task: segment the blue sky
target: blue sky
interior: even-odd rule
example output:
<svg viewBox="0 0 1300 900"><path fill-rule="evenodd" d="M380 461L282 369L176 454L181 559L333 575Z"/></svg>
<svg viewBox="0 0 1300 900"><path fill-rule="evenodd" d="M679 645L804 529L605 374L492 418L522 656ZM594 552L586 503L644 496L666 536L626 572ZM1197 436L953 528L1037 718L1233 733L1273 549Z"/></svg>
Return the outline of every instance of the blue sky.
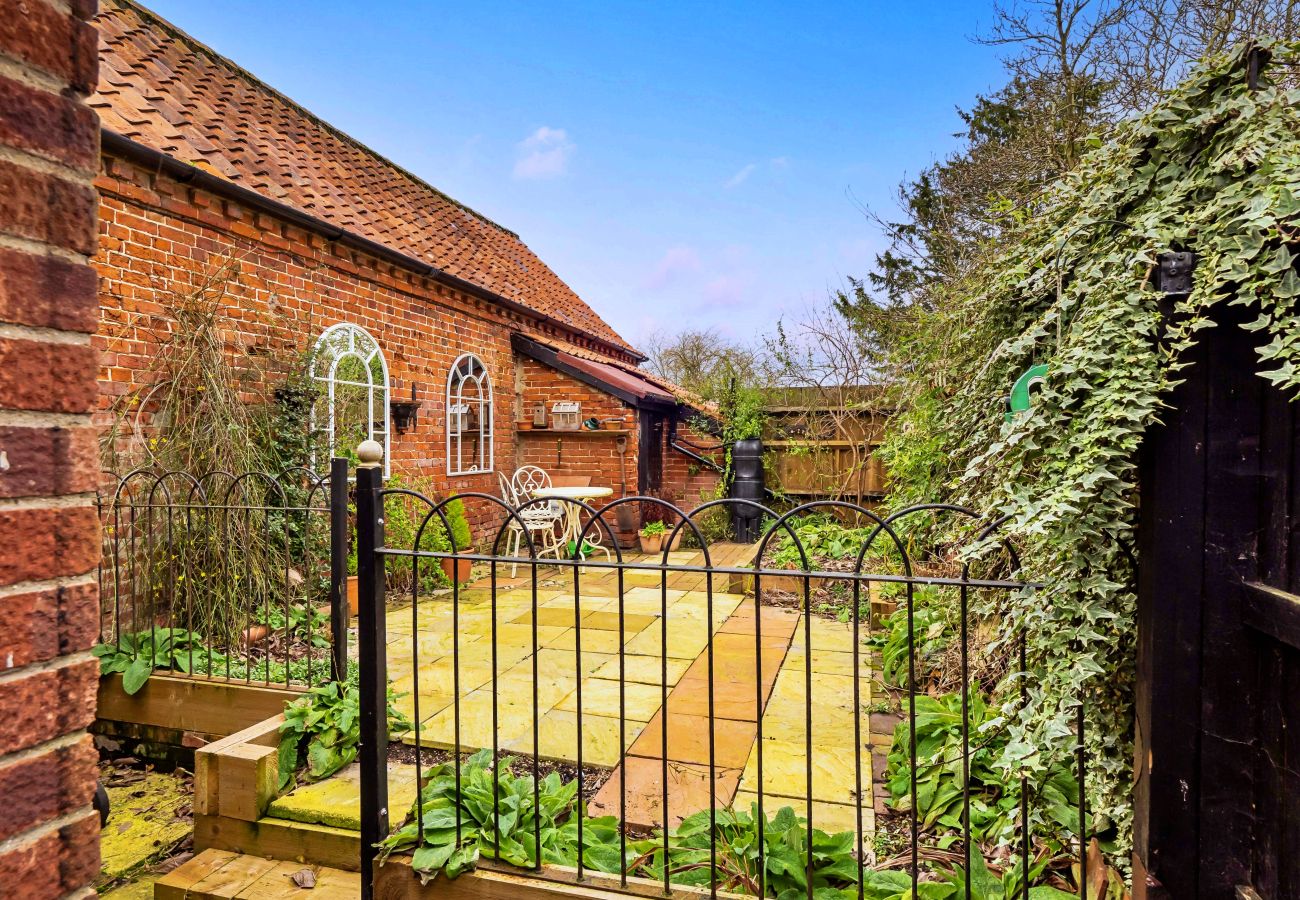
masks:
<svg viewBox="0 0 1300 900"><path fill-rule="evenodd" d="M712 327L747 342L822 299L848 275L862 275L882 241L858 205L892 211L898 180L952 150L960 123L953 109L1000 82L996 53L969 40L991 22L991 0L917 3L705 3L693 2L455 3L228 0L145 0L151 8L338 127L518 234L614 327L635 343L656 328Z"/></svg>

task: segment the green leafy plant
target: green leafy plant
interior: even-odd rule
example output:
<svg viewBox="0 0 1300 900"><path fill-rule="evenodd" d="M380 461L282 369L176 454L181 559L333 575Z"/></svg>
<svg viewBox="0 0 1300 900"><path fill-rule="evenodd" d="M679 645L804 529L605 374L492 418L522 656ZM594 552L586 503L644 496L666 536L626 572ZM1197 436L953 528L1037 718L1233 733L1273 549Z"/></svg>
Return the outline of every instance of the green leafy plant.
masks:
<svg viewBox="0 0 1300 900"><path fill-rule="evenodd" d="M880 654L879 672L883 683L900 688L909 687L909 645L915 648L910 658L914 659L919 690L924 690L942 664L944 655L957 637L957 608L954 602L942 602L934 589L914 588L912 624L909 632L907 609L904 604L886 617L881 628L872 634L870 641Z"/></svg>
<svg viewBox="0 0 1300 900"><path fill-rule="evenodd" d="M805 822L789 807L780 808L770 820L766 815L761 844L758 832L757 803L748 812L734 809L704 810L688 817L668 835L667 872L672 883L707 887L716 876L720 889L758 895L761 865L767 895L782 898L807 897L809 834ZM816 896L839 897L841 891L857 883L858 864L853 852L855 837L853 831L831 835L816 829L811 832L812 867L811 882ZM661 881L665 872L662 839L651 839L638 844L644 851L634 864L637 874ZM710 865L716 855L716 869Z"/></svg>
<svg viewBox="0 0 1300 900"><path fill-rule="evenodd" d="M921 830L941 832L940 846L949 846L961 837L963 806L962 701L960 693L933 697L922 694L916 696L917 814ZM976 683L968 693L969 723L969 782L971 798L970 817L972 836L977 843L1007 844L1018 837L1020 792L1018 779L999 765L1009 735L1004 724L986 702ZM1031 781L1035 814L1041 818L1036 827L1037 837L1053 853L1058 853L1078 830L1077 781L1068 765L1058 763L1034 774ZM905 812L911 809L910 727L906 719L897 725L887 759L887 784L892 808Z"/></svg>
<svg viewBox="0 0 1300 900"><path fill-rule="evenodd" d="M1018 867L1010 866L999 876L990 869L981 854L972 855L970 870L971 889L968 895L965 887L966 873L962 866L939 870L936 874L940 880L923 882L917 885L917 893L913 896L910 874L900 871L886 871L870 872L864 876L864 895L867 900L964 900L1018 900L1024 895ZM1029 890L1029 900L1072 900L1078 894L1067 893L1049 885L1034 885ZM1031 881L1043 874L1044 865L1040 861L1031 870Z"/></svg>
<svg viewBox="0 0 1300 900"><path fill-rule="evenodd" d="M463 501L457 498L449 501L443 509L451 529L450 542L457 551L465 551L472 548L472 535Z"/></svg>
<svg viewBox="0 0 1300 900"><path fill-rule="evenodd" d="M419 550L429 552L451 552L453 538L436 513L430 514L433 507L407 495L387 495L384 499L384 542L390 548L415 549L418 535ZM409 564L390 564L386 571L387 587L395 591L410 591L415 571L419 571L420 591L429 591L450 584L437 560L412 558ZM426 497L434 497L432 484L427 478L395 476L385 486L390 490L408 489ZM444 510L454 535L455 529L453 508L457 503L448 503ZM464 519L463 503L460 515Z"/></svg>
<svg viewBox="0 0 1300 900"><path fill-rule="evenodd" d="M582 818L582 865L605 874L625 874L683 886L706 887L715 879L719 890L758 896L761 882L764 896L784 900L800 900L809 894L809 840L812 852L811 885L818 900L856 900L861 871L863 896L869 900L915 900L908 871L863 871L854 849L854 833L829 834L813 829L788 806L764 818L760 844L757 803L746 810L728 808L694 813L667 834L667 852L664 831L620 845L620 828L614 817ZM452 879L477 867L481 859L497 860L521 868L531 868L540 857L543 864L571 867L578 865L578 819L577 784L551 773L536 783L530 775L515 775L512 757L495 763L489 750L481 750L461 762L459 791L453 762L444 762L433 769L402 825L379 844L381 864L393 853L412 851L412 866L426 884L443 874ZM921 881L916 897L932 900L1009 900L1020 895L1019 871L1010 865L1000 876L990 870L981 854L972 855L971 892L967 898L962 868L937 870ZM1031 900L1058 900L1071 896L1041 884L1030 889ZM1044 879L1048 860L1039 858L1030 867L1031 881Z"/></svg>
<svg viewBox="0 0 1300 900"><path fill-rule="evenodd" d="M640 530L640 535L646 537L652 537L658 535L662 535L667 532L667 528L664 522L655 520L646 523Z"/></svg>
<svg viewBox="0 0 1300 900"><path fill-rule="evenodd" d="M119 673L123 674L123 689L129 696L137 693L156 669L176 670L185 672L210 670L212 664L225 661L222 655L207 648L199 636L187 630L178 628L155 627L145 631L122 634L117 642L101 643L92 648L92 654L99 659L101 675Z"/></svg>
<svg viewBox="0 0 1300 900"><path fill-rule="evenodd" d="M805 564L799 550L801 545L811 567L830 561L854 561L872 536L876 526L860 527L848 526L832 516L824 514L810 514L788 522L794 533L793 539L784 525L778 529L772 540L773 550L771 561L774 568L799 569ZM893 543L883 533L877 535L868 550L869 559L879 559L886 554Z"/></svg>
<svg viewBox="0 0 1300 900"><path fill-rule="evenodd" d="M280 769L282 784L287 783L297 767L299 748L306 741L307 779L314 781L325 779L350 763L357 757L360 738L360 694L356 681L350 677L346 682L332 681L311 689L302 697L285 705L285 721L280 727ZM387 717L390 736L399 736L411 730L412 726L408 718L394 707L396 697L390 685L388 692Z"/></svg>
<svg viewBox="0 0 1300 900"><path fill-rule="evenodd" d="M429 773L428 779L403 826L390 834L380 845L382 859L399 850L415 847L412 865L426 883L444 871L450 879L475 868L481 857L496 859L521 867L531 866L539 855L545 863L576 865L576 822L573 818L577 789L576 781L565 783L553 772L536 784L537 801L532 777L513 775L510 758L495 766L490 751L482 750L465 760L460 768L460 789L457 793L455 768L451 762L441 764ZM590 821L596 828L584 832L587 864L602 871L618 871L616 833L610 836L614 819ZM613 868L608 866L609 837L615 838ZM494 817L494 809L500 809L500 818Z"/></svg>
<svg viewBox="0 0 1300 900"><path fill-rule="evenodd" d="M303 604L295 604L289 608L287 619L283 608L272 608L268 610L258 610L254 617L254 621L269 628L273 632L284 632L292 639L297 640L319 649L328 648L331 644L328 634L329 616L314 606Z"/></svg>

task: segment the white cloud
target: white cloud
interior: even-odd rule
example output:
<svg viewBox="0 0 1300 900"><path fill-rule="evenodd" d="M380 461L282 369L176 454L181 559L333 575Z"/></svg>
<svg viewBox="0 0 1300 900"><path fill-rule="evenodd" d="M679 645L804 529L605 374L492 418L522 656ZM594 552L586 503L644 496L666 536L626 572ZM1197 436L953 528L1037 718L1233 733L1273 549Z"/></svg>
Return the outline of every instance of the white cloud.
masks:
<svg viewBox="0 0 1300 900"><path fill-rule="evenodd" d="M749 163L744 166L723 184L726 189L733 189L747 181L760 167L760 163ZM778 156L767 161L767 167L773 171L783 170L789 166L790 162L787 156Z"/></svg>
<svg viewBox="0 0 1300 900"><path fill-rule="evenodd" d="M645 281L647 288L654 290L662 289L682 276L700 270L701 264L697 251L688 246L676 246L668 249Z"/></svg>
<svg viewBox="0 0 1300 900"><path fill-rule="evenodd" d="M729 189L737 187L749 178L757 168L756 164L751 163L744 166L737 172L725 183L724 187Z"/></svg>
<svg viewBox="0 0 1300 900"><path fill-rule="evenodd" d="M558 177L566 173L568 162L576 147L569 139L565 130L542 126L517 145L518 154L513 171L514 177L519 179L534 180Z"/></svg>

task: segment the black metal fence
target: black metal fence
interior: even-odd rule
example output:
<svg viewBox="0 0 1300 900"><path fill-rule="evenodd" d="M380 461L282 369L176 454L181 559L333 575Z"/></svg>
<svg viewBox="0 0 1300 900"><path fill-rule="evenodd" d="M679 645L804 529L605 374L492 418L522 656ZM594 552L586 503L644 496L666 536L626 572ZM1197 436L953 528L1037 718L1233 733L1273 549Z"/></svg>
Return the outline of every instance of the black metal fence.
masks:
<svg viewBox="0 0 1300 900"><path fill-rule="evenodd" d="M348 474L346 460L335 460L328 476L298 469L278 474L212 472L196 476L187 472L138 470L113 479L110 487L100 493L99 506L104 538L98 576L101 595L100 652L143 677L156 670L213 679L282 686L312 686L347 674Z"/></svg>
<svg viewBox="0 0 1300 900"><path fill-rule="evenodd" d="M992 758L1034 675L1023 638L999 633L999 599L1035 587L1015 578L1020 562L997 536L999 525L960 507L927 504L883 517L843 501L811 503L781 515L758 507L769 520L751 565L716 563L698 522L720 506L752 501L720 500L688 513L654 497L625 497L598 510L579 502L583 529L570 548L599 533L612 558L537 559L523 513L543 499L514 510L492 495L460 495L461 502L491 505L504 525L477 553L420 550L423 530L448 526L444 502L382 487L379 468L364 463L357 472L363 887L371 892L381 853L414 851L416 867L457 869L478 855L521 866L537 878L586 881L631 894L666 893L678 885L769 897L792 888L812 899L822 887L881 897L890 879L913 892L945 863L958 896L978 897L972 882L997 877L1001 896L1029 897L1031 884L1053 882L1087 897L1089 825L1082 699L1072 752L994 783ZM388 655L405 634L403 686L412 696L411 745L419 794L411 810L389 810ZM699 553L686 561L667 547L655 557L627 559L613 540L611 512L624 503L662 508ZM867 535L848 566L817 568L797 531L801 518L817 511L857 517ZM851 675L851 727L833 739L823 703L845 704L844 696L826 697L817 648L834 617L818 617L827 597L849 638L822 656ZM902 526L946 518L963 521L980 555L949 553L946 569L905 542ZM684 664L670 640L698 626L700 678L677 700L696 712L705 735L674 732L670 724L680 685L669 673ZM577 694L567 717L578 733L571 755L544 746L542 719L559 707L545 697L563 677ZM481 581L431 597L423 586L419 568L466 557L488 571ZM724 758L737 683L752 688L752 742L738 777L735 758ZM424 510L411 547L385 544L384 507L396 499ZM617 682L616 715L590 714L582 691L593 690L583 654L601 660L602 679ZM870 717L888 717L891 697L898 717L886 773L871 765ZM616 732L616 757L593 766L586 738L597 718ZM550 799L557 763L577 782L562 822ZM584 621L607 614L616 641L584 649ZM776 718L774 692L783 686L803 698L798 721ZM825 810L852 809L851 841L830 838ZM657 717L629 716L632 691L644 698L647 684L659 693ZM471 728L466 708L470 691L490 704L490 729ZM852 767L852 790L830 798L818 786L845 765ZM540 621L574 624L550 660ZM704 747L692 766L670 768L675 745L694 740ZM657 671L631 679L628 632L636 630L637 663L652 655ZM692 805L679 774L689 770L706 779L705 802ZM421 662L421 640L438 633L449 639L435 663ZM1009 687L998 697L1002 726L983 714L993 682ZM501 552L510 528L523 529L525 552L514 558ZM898 610L873 626L870 601L892 599ZM507 654L503 633L523 627L523 657ZM403 599L388 595L385 584L399 569L410 590ZM792 569L768 563L777 541L796 560ZM1000 847L993 877L986 872L980 842ZM956 679L956 691L940 692L934 673L941 669ZM875 793L889 794L888 813L871 820ZM678 607L691 590L702 595L703 613ZM466 622L487 615L487 635L469 636ZM931 651L937 627L954 635L942 651ZM388 606L399 598L405 605L389 631ZM788 638L773 639L774 622L791 622ZM738 601L727 586L744 586L753 599ZM589 801L614 817L588 819ZM637 805L655 810L654 822L630 811ZM773 755L794 745L794 761ZM517 564L523 581L506 576Z"/></svg>

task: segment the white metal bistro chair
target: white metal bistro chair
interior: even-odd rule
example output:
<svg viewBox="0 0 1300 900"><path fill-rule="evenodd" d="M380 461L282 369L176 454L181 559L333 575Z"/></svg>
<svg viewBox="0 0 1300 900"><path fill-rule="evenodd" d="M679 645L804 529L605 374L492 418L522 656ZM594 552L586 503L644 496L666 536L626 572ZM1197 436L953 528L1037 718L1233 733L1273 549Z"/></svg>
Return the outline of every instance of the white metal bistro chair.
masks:
<svg viewBox="0 0 1300 900"><path fill-rule="evenodd" d="M532 499L532 492L538 488L550 486L550 479L545 471L535 466L523 466L508 481L501 472L499 477L503 498L511 507L518 511L518 521L513 517L508 521L510 556L520 558L525 528L532 540L539 558L551 552L556 553L558 559L564 536L557 532L557 526L562 524L564 514L558 503L534 504L525 508L519 508ZM513 563L511 569L511 577L515 576L518 563Z"/></svg>

